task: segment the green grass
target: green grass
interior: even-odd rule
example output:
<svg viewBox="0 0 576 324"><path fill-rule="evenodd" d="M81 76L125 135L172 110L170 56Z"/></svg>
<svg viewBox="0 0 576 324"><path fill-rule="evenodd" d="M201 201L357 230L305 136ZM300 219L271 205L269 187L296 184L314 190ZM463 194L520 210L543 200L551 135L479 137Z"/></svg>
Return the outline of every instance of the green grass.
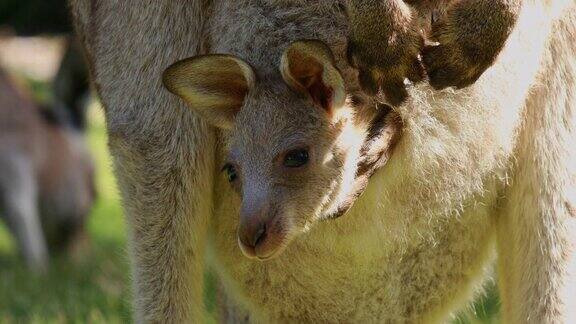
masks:
<svg viewBox="0 0 576 324"><path fill-rule="evenodd" d="M129 269L125 251L125 228L106 144L106 135L102 113L94 107L90 107L88 141L96 161L97 173L98 198L88 222L88 231L90 238L90 243L80 256L72 258L60 257L55 259L49 272L43 276L37 276L27 271L19 257L10 236L0 222L0 323L122 323L131 322L129 283ZM498 299L493 286L487 289L488 293L473 305L464 310L454 323L497 323ZM214 322L214 276L207 275L206 307L209 312L205 322Z"/></svg>

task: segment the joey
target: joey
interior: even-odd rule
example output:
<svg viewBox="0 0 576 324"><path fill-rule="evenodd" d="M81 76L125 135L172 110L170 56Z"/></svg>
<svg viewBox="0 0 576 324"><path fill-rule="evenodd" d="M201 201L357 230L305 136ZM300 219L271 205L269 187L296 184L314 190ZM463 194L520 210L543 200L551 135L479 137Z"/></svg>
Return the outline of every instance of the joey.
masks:
<svg viewBox="0 0 576 324"><path fill-rule="evenodd" d="M296 235L307 230L315 221L341 216L367 186L367 180L386 159L399 131L398 121L389 115L390 110L382 109L380 115L375 116L372 124L363 124L354 118L352 108L347 102L343 80L335 65L331 50L323 42L312 40L295 41L287 47L282 56L277 77L258 79L254 70L242 59L229 55L210 55L194 57L175 63L164 72L164 84L172 92L184 99L191 108L214 125L232 132L228 147L228 156L222 170L230 183L242 198L238 236L239 245L246 256L265 259L278 255Z"/></svg>

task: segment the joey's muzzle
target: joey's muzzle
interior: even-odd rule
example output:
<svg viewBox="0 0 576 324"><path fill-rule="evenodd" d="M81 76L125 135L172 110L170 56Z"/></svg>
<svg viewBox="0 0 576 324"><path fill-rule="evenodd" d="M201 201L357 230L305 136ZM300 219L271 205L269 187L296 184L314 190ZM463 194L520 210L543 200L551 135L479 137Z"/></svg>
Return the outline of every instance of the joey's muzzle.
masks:
<svg viewBox="0 0 576 324"><path fill-rule="evenodd" d="M247 204L243 204L240 215L240 222L238 228L238 243L244 255L248 257L263 260L271 258L281 250L284 239L285 232L281 216L274 212L273 209L265 205L254 207Z"/></svg>
<svg viewBox="0 0 576 324"><path fill-rule="evenodd" d="M241 220L238 230L238 238L240 246L244 254L249 257L256 257L256 247L265 241L267 234L266 232L268 227L266 220L259 217L255 217L243 216Z"/></svg>

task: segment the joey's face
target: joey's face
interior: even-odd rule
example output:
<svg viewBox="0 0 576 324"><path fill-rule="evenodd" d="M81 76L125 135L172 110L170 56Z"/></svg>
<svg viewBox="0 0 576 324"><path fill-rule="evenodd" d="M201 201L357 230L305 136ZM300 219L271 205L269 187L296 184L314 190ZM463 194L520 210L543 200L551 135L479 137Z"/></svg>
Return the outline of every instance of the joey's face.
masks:
<svg viewBox="0 0 576 324"><path fill-rule="evenodd" d="M245 104L237 115L235 125L231 132L231 137L226 161L221 171L242 199L238 232L238 242L246 256L266 259L279 254L294 236L306 230L325 215L343 178L343 170L348 156L346 147L342 145L342 137L346 130L344 119L333 120L333 116L304 97L297 94L284 85L280 85L274 90L268 86L258 87L248 95Z"/></svg>
<svg viewBox="0 0 576 324"><path fill-rule="evenodd" d="M279 255L294 237L307 230L316 222L331 216L340 206L339 202L357 196L353 189L364 133L353 128L351 109L346 106L343 80L335 66L330 48L318 41L297 41L286 48L277 73L257 79L255 71L241 59L228 55L211 55L195 57L178 62L167 69L163 78L165 86L172 92L183 98L194 111L215 126L229 130L228 154L222 167L222 175L242 198L238 230L238 242L245 256L262 260Z"/></svg>

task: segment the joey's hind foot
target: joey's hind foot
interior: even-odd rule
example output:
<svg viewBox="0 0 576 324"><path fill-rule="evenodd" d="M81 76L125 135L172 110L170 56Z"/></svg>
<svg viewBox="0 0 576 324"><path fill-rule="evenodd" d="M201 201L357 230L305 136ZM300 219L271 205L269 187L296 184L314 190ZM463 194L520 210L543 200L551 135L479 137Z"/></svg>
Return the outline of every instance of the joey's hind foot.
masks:
<svg viewBox="0 0 576 324"><path fill-rule="evenodd" d="M493 64L504 45L515 23L519 6L520 0L508 1L496 0L492 1L482 0L480 1L457 1L450 5L443 15L432 21L430 38L435 44L425 46L422 52L422 59L431 85L437 90L449 87L463 88L472 84Z"/></svg>
<svg viewBox="0 0 576 324"><path fill-rule="evenodd" d="M387 4L376 4L372 2L359 3L350 10L350 24L351 32L348 40L347 57L350 65L359 70L359 81L362 88L368 95L379 95L383 101L393 106L401 104L408 97L406 79L414 83L423 80L425 74L419 55L423 45L423 38L415 22L410 8L401 1L393 1ZM383 9L379 6L389 6Z"/></svg>
<svg viewBox="0 0 576 324"><path fill-rule="evenodd" d="M429 82L433 88L440 90L449 87L463 88L474 83L492 63L492 59L480 59L476 53L480 53L481 49L468 46L457 41L457 36L450 31L450 27L435 27L435 34L439 35L440 41L430 45L425 46L422 52L422 59L428 76Z"/></svg>

